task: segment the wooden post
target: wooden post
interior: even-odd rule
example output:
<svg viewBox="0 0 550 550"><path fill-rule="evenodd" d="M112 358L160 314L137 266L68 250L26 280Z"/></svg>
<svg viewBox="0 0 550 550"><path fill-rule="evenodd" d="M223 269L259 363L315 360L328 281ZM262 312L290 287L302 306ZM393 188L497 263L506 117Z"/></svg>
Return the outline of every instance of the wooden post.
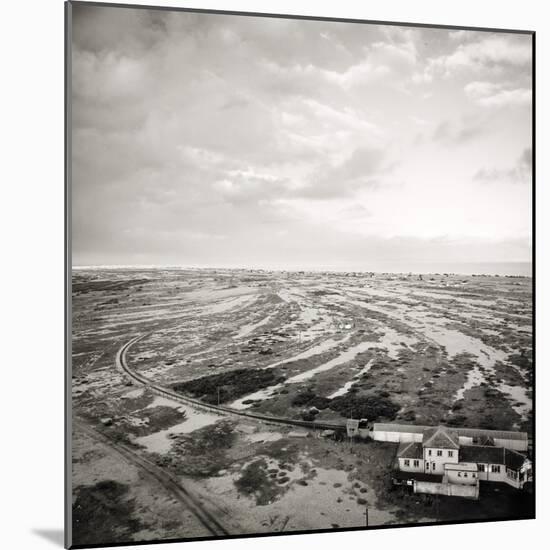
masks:
<svg viewBox="0 0 550 550"><path fill-rule="evenodd" d="M369 524L369 518L368 511L368 507L367 505L365 512L366 521L366 525L368 528Z"/></svg>

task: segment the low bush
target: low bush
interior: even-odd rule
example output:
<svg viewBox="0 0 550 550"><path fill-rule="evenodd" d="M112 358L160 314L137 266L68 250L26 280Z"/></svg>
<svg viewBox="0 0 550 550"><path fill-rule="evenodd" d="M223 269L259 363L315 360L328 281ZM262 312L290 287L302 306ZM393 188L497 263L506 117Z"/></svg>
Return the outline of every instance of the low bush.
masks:
<svg viewBox="0 0 550 550"><path fill-rule="evenodd" d="M273 369L266 369L243 368L217 374L205 376L194 380L177 384L173 386L174 390L181 393L190 394L195 397L199 398L208 403L217 404L219 395L219 402L223 403L237 399L242 396L264 388L284 381L286 379Z"/></svg>
<svg viewBox="0 0 550 550"><path fill-rule="evenodd" d="M309 389L304 390L300 392L292 399L291 404L294 406L303 406L310 403L313 399L317 397L313 390Z"/></svg>
<svg viewBox="0 0 550 550"><path fill-rule="evenodd" d="M394 419L400 407L390 399L380 396L360 396L350 393L337 397L331 400L330 407L333 410L338 412L345 417L349 417L350 413L356 418L366 418L372 421L376 420L381 417L389 419Z"/></svg>

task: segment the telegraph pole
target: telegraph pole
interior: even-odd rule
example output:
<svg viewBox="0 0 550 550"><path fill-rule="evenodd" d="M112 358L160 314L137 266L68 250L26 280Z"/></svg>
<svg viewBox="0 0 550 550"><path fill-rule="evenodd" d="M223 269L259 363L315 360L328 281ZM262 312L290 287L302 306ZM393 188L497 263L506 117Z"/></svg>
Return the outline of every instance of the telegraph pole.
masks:
<svg viewBox="0 0 550 550"><path fill-rule="evenodd" d="M349 442L350 444L350 451L353 446L353 434L350 428ZM350 419L353 419L352 412L352 407L350 407Z"/></svg>
<svg viewBox="0 0 550 550"><path fill-rule="evenodd" d="M370 526L369 525L369 521L368 506L367 506L365 511L366 523L366 527Z"/></svg>

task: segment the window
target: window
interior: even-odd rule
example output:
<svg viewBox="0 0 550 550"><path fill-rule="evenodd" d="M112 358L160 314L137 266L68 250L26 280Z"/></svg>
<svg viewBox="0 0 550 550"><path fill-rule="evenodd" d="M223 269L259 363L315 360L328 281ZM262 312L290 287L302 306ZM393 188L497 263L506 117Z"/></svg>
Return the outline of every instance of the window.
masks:
<svg viewBox="0 0 550 550"><path fill-rule="evenodd" d="M500 473L501 470L500 465L497 465L493 464L492 466L491 464L491 472L494 473Z"/></svg>
<svg viewBox="0 0 550 550"><path fill-rule="evenodd" d="M428 451L428 456L431 456L432 455L432 451L430 448Z"/></svg>
<svg viewBox="0 0 550 550"><path fill-rule="evenodd" d="M414 460L413 462L413 466L415 467L419 467L419 460Z"/></svg>
<svg viewBox="0 0 550 550"><path fill-rule="evenodd" d="M478 471L481 472L485 472L485 465L483 464L478 464Z"/></svg>
<svg viewBox="0 0 550 550"><path fill-rule="evenodd" d="M468 476L467 472L464 472L464 477L467 478Z"/></svg>
<svg viewBox="0 0 550 550"><path fill-rule="evenodd" d="M461 472L458 472L458 477L462 477L461 474Z"/></svg>
<svg viewBox="0 0 550 550"><path fill-rule="evenodd" d="M410 460L409 459L405 459L404 461L404 465L407 466L411 465L410 464Z"/></svg>
<svg viewBox="0 0 550 550"><path fill-rule="evenodd" d="M435 470L435 465L436 467L435 463L436 462L432 463L432 470Z"/></svg>
<svg viewBox="0 0 550 550"><path fill-rule="evenodd" d="M517 472L513 471L514 470L507 469L507 473L508 477L515 480L516 478L517 480Z"/></svg>
<svg viewBox="0 0 550 550"><path fill-rule="evenodd" d="M443 455L443 451L441 450L437 450L437 456L441 456Z"/></svg>
<svg viewBox="0 0 550 550"><path fill-rule="evenodd" d="M450 450L448 452L448 457L453 457L453 452L454 451Z"/></svg>
<svg viewBox="0 0 550 550"><path fill-rule="evenodd" d="M475 480L476 476L476 473L472 473L472 476Z"/></svg>

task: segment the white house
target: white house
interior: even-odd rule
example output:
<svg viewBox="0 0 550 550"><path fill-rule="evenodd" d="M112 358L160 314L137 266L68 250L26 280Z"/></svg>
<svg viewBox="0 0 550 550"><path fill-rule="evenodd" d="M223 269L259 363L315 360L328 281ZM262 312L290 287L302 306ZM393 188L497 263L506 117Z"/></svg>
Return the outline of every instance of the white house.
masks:
<svg viewBox="0 0 550 550"><path fill-rule="evenodd" d="M441 426L436 428L429 428L424 431L422 444L423 448L423 456L425 473L445 475L445 464L457 464L459 461L459 450L460 448L458 434Z"/></svg>
<svg viewBox="0 0 550 550"><path fill-rule="evenodd" d="M416 492L462 496L469 498L479 498L479 481L491 481L504 482L520 490L531 477L532 464L523 454L511 449L486 445L461 445L459 434L454 430L441 426L425 429L421 435L422 441L405 441L400 444L396 456L397 470L394 476L394 483L413 485ZM407 433L407 439L413 432L393 432L397 433Z"/></svg>
<svg viewBox="0 0 550 550"><path fill-rule="evenodd" d="M464 462L460 462L455 464L445 464L445 473L448 479L449 483L468 485L476 485L477 481L479 480L477 464Z"/></svg>
<svg viewBox="0 0 550 550"><path fill-rule="evenodd" d="M531 478L532 468L532 462L519 452L499 447L481 446L466 446L460 449L459 457L461 461L465 461L476 463L478 471L478 476L481 481L488 481L503 482L516 488L522 488L526 481Z"/></svg>

